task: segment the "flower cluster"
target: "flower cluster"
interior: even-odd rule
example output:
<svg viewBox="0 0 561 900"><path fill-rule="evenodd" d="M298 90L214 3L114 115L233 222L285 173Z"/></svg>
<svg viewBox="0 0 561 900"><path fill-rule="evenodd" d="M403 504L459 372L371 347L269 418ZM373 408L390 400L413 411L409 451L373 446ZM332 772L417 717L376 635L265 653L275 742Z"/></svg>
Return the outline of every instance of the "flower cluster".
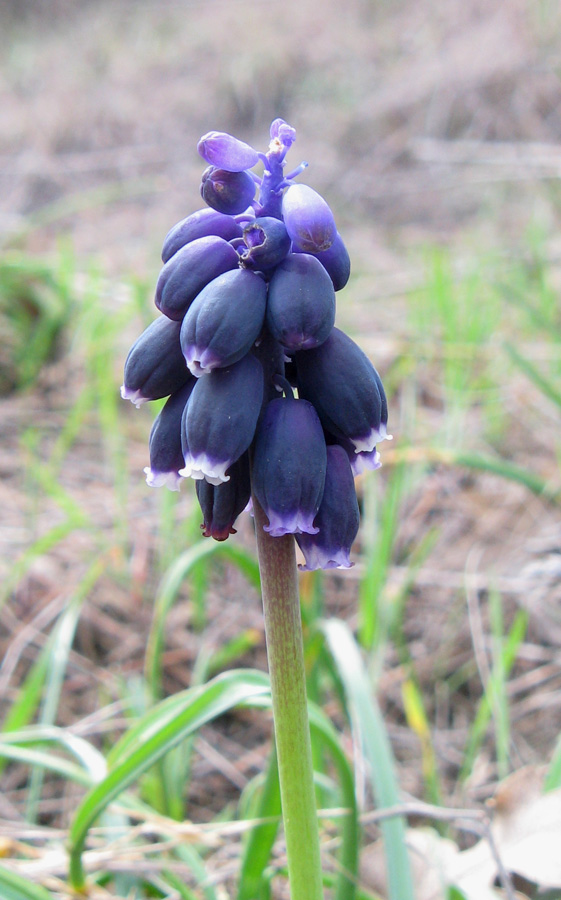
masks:
<svg viewBox="0 0 561 900"><path fill-rule="evenodd" d="M365 468L380 467L376 445L387 436L387 403L380 377L365 354L335 323L335 293L349 281L350 260L328 204L313 188L293 182L307 164L285 175L285 157L295 139L295 130L280 118L271 123L269 151L262 153L227 133L211 132L199 140L198 151L207 164L200 191L207 206L177 223L165 238L162 254L163 266L156 285L155 303L161 314L140 336L127 356L122 396L136 404L169 396L150 433L150 466L146 471L148 485L177 489L182 478L194 477L204 520L203 534L223 541L234 531L233 522L250 501L252 491L269 519L265 529L274 537L292 533L304 554L306 569L350 567L349 553L360 521L353 477ZM261 178L251 170L262 163Z"/></svg>

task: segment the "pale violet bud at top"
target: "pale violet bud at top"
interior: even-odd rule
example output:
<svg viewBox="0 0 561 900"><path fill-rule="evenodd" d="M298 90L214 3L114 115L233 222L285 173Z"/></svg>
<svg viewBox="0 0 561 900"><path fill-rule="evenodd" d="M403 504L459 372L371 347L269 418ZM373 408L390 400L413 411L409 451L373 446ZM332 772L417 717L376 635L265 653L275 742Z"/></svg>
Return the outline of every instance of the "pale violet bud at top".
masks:
<svg viewBox="0 0 561 900"><path fill-rule="evenodd" d="M205 161L214 166L232 172L239 172L253 167L259 160L258 152L249 145L229 134L215 131L211 131L203 136L198 143L197 149L200 155Z"/></svg>
<svg viewBox="0 0 561 900"><path fill-rule="evenodd" d="M304 252L315 253L328 250L336 238L337 231L333 215L326 201L314 190L307 185L293 184L286 191L282 200L282 214L285 225L292 241Z"/></svg>

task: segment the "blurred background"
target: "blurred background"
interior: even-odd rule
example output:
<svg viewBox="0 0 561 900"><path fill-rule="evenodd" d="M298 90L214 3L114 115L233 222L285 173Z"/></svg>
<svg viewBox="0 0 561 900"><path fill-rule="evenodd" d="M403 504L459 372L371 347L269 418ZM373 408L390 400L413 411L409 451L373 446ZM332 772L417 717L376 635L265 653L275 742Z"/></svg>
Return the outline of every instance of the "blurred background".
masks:
<svg viewBox="0 0 561 900"><path fill-rule="evenodd" d="M343 618L358 635L387 724L403 791L443 804L476 805L488 798L501 778L523 766L543 767L554 760L561 724L560 326L561 240L561 10L554 0L441 0L427 5L404 0L203 0L97 0L0 0L0 570L2 593L0 690L5 730L34 723L67 727L101 747L147 706L146 649L158 586L178 554L199 542L199 516L189 484L178 496L146 488L142 472L154 410L123 403L118 392L127 348L155 314L152 301L163 238L174 223L201 206L198 137L211 130L227 131L264 150L271 120L281 116L298 131L288 165L309 161L303 180L327 198L353 261L352 281L338 296L338 322L369 354L388 387L393 444L381 446L383 468L358 482L364 516L352 570L301 580L307 627L325 613ZM161 691L166 694L191 685L203 654L212 675L231 665L266 667L259 596L237 564L221 558L193 567L163 625ZM208 821L220 814L262 767L270 743L270 722L248 717L206 729L185 792L189 819ZM4 769L0 817L10 835L27 821L65 830L82 790L51 775L30 789L29 768L13 762ZM55 644L64 650L49 680L46 666L30 700L29 675ZM242 517L234 544L253 554L252 522ZM374 864L368 874L372 888L381 889ZM415 684L415 710L403 684Z"/></svg>

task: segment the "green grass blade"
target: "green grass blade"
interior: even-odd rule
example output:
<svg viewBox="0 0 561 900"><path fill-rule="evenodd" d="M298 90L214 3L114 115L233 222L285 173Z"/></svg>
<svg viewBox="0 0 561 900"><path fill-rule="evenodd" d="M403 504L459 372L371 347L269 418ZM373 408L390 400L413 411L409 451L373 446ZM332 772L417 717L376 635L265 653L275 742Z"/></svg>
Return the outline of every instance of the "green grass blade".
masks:
<svg viewBox="0 0 561 900"><path fill-rule="evenodd" d="M266 776L258 803L251 812L252 817L271 820L257 825L252 829L245 844L244 852L240 868L240 873L237 900L253 900L261 894L264 871L269 861L280 823L281 808L280 788L276 753L272 750Z"/></svg>
<svg viewBox="0 0 561 900"><path fill-rule="evenodd" d="M39 706L42 694L48 666L50 649L47 645L29 671L19 689L16 698L7 712L1 727L2 732L14 731L27 725L33 718Z"/></svg>
<svg viewBox="0 0 561 900"><path fill-rule="evenodd" d="M257 695L267 693L269 689L267 679L262 673L241 670L227 673L199 689L185 691L180 695L181 703L173 706L173 716L169 715L169 704L163 703L164 708L160 720L157 715L159 706L134 727L135 739L125 743L126 752L121 751L114 756L117 760L104 780L86 795L77 812L70 830L70 876L72 884L79 890L85 885L81 857L89 829L98 816L108 805L168 752L186 737L208 722L245 700Z"/></svg>
<svg viewBox="0 0 561 900"><path fill-rule="evenodd" d="M511 481L521 484L535 494L553 503L559 503L561 499L561 489L558 484L552 484L538 474L534 472L500 457L493 457L465 451L445 448L407 447L400 449L385 449L384 466L396 465L402 462L414 463L439 464L450 466L458 465L471 469L492 473Z"/></svg>
<svg viewBox="0 0 561 900"><path fill-rule="evenodd" d="M507 680L508 674L505 667L504 638L504 624L502 604L502 599L498 591L494 589L489 592L489 605L492 640L492 657L493 661L490 702L494 726L498 773L501 780L507 777L509 769L510 722L507 692Z"/></svg>
<svg viewBox="0 0 561 900"><path fill-rule="evenodd" d="M360 642L366 648L371 649L374 644L383 643L389 629L388 615L380 601L392 556L395 538L397 531L400 501L402 496L406 469L405 465L397 465L391 479L378 521L375 516L371 514L369 532L373 533L374 538L366 553L367 567L359 588ZM370 502L367 506L372 507L373 493L376 483L371 477L367 482L367 495Z"/></svg>
<svg viewBox="0 0 561 900"><path fill-rule="evenodd" d="M214 556L224 558L234 563L253 585L260 587L258 564L254 557L237 547L211 541L200 541L179 556L169 568L163 577L156 596L152 624L146 652L145 672L154 697L161 696L161 657L164 640L164 633L167 616L183 582L193 568L203 559Z"/></svg>
<svg viewBox="0 0 561 900"><path fill-rule="evenodd" d="M75 531L78 526L74 519L68 519L63 522L54 526L30 545L15 562L0 588L0 610L12 591L25 574L37 557L47 554L50 550L69 535Z"/></svg>
<svg viewBox="0 0 561 900"><path fill-rule="evenodd" d="M106 774L106 763L102 754L94 746L84 739L61 728L38 725L23 730L6 733L0 737L0 754L13 759L18 759L31 765L41 765L52 770L63 771L59 768L67 763L60 756L54 756L43 751L31 751L27 745L53 743L60 745L77 759L80 765L80 771L88 776L76 779L89 786L102 780ZM36 753L42 753L40 760L32 755Z"/></svg>
<svg viewBox="0 0 561 900"><path fill-rule="evenodd" d="M38 724L45 726L53 725L56 719L63 684L69 657L81 611L82 605L92 588L101 576L105 568L104 560L96 559L89 569L61 616L49 640L50 651L44 692ZM26 809L28 821L35 821L43 780L43 773L41 769L34 769L30 782L27 797Z"/></svg>
<svg viewBox="0 0 561 900"><path fill-rule="evenodd" d="M458 451L443 451L444 455L449 456L449 462L478 470L496 474L508 480L521 484L537 495L554 502L558 502L561 497L561 489L557 486L552 486L544 479L536 473L503 459L490 457Z"/></svg>
<svg viewBox="0 0 561 900"><path fill-rule="evenodd" d="M550 379L545 376L530 362L523 356L519 352L516 347L508 342L505 342L503 346L511 359L517 366L538 389L549 399L561 409L561 392Z"/></svg>
<svg viewBox="0 0 561 900"><path fill-rule="evenodd" d="M485 736L486 730L493 712L493 700L499 689L500 682L507 678L515 661L519 646L524 639L528 624L528 613L524 610L520 610L515 617L501 652L500 668L493 668L489 681L484 694L480 701L469 735L464 755L464 759L459 776L460 782L464 781L472 771L476 754Z"/></svg>
<svg viewBox="0 0 561 900"><path fill-rule="evenodd" d="M53 894L42 887L29 881L18 874L9 870L3 866L0 866L0 895L3 900L53 900Z"/></svg>
<svg viewBox="0 0 561 900"><path fill-rule="evenodd" d="M350 764L342 748L339 736L328 718L319 707L309 704L310 728L325 745L338 774L342 807L348 810L348 814L340 819L341 837L341 850L339 858L339 867L334 896L335 900L354 900L358 881L359 853L360 846L359 833L358 810L353 772Z"/></svg>
<svg viewBox="0 0 561 900"><path fill-rule="evenodd" d="M82 768L61 757L43 750L40 750L0 741L0 756L10 760L26 764L35 767L40 770L46 769L61 776L66 780L75 782L89 788L92 784L92 777Z"/></svg>
<svg viewBox="0 0 561 900"><path fill-rule="evenodd" d="M339 620L328 620L323 626L329 648L338 668L345 691L347 708L351 722L354 740L368 763L378 808L382 809L399 803L399 792L395 772L395 765L384 722L371 689L358 647L347 625ZM397 817L382 824L390 900L413 900L414 896L410 866L405 841L405 821Z"/></svg>
<svg viewBox="0 0 561 900"><path fill-rule="evenodd" d="M170 871L164 871L162 874L164 879L177 893L182 900L198 900L198 894L185 885L177 875Z"/></svg>
<svg viewBox="0 0 561 900"><path fill-rule="evenodd" d="M340 799L340 805L349 812L346 816L337 817L341 830L341 849L339 861L339 873L336 879L336 890L334 897L338 900L354 900L358 878L359 838L358 809L352 767L342 748L339 735L321 708L310 702L307 707L312 738L322 742L328 755L330 756L338 776ZM271 707L271 696L263 695L243 703L242 705L267 709ZM407 900L404 894L403 900Z"/></svg>
<svg viewBox="0 0 561 900"><path fill-rule="evenodd" d="M561 787L561 735L558 740L550 762L549 767L544 782L544 791L549 791Z"/></svg>

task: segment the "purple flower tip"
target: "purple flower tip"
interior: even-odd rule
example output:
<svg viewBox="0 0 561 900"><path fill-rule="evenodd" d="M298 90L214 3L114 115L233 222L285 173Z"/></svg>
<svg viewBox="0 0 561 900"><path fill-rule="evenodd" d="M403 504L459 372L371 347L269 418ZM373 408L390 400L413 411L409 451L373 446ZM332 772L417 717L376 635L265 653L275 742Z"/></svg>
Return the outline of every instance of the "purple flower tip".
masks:
<svg viewBox="0 0 561 900"><path fill-rule="evenodd" d="M140 389L136 390L128 389L124 383L120 388L121 398L125 400L130 400L138 409L144 403L149 399L143 396Z"/></svg>
<svg viewBox="0 0 561 900"><path fill-rule="evenodd" d="M278 514L270 510L267 513L269 520L269 525L264 525L264 530L269 533L272 537L279 537L288 534L299 534L304 533L313 534L317 534L319 530L313 523L314 514L308 515L302 513L298 511L291 515L287 514Z"/></svg>
<svg viewBox="0 0 561 900"><path fill-rule="evenodd" d="M240 172L251 168L259 161L259 154L251 146L229 134L215 131L211 131L203 136L198 143L197 149L201 157L207 162L212 165L230 172Z"/></svg>
<svg viewBox="0 0 561 900"><path fill-rule="evenodd" d="M160 487L164 486L173 491L179 491L181 482L181 478L178 472L159 472L154 470L149 467L145 467L144 472L146 476L146 482L149 487Z"/></svg>
<svg viewBox="0 0 561 900"><path fill-rule="evenodd" d="M281 118L277 118L272 123L270 127L270 135L272 143L271 150L275 149L274 145L279 144L285 149L285 153L289 149L296 139L296 130Z"/></svg>
<svg viewBox="0 0 561 900"><path fill-rule="evenodd" d="M199 454L195 455L187 453L185 457L185 467L179 470L179 475L183 477L190 477L196 480L200 480L204 479L213 485L219 485L229 481L230 476L225 473L231 464L231 460L221 461L217 461L205 454Z"/></svg>
<svg viewBox="0 0 561 900"><path fill-rule="evenodd" d="M359 525L359 510L354 485L353 475L347 454L342 446L332 445L327 448L327 461L324 491L322 501L314 521L318 529L318 533L296 535L296 540L305 557L305 564L299 567L304 570L339 568L348 568L353 565L349 558L351 546L357 534Z"/></svg>

